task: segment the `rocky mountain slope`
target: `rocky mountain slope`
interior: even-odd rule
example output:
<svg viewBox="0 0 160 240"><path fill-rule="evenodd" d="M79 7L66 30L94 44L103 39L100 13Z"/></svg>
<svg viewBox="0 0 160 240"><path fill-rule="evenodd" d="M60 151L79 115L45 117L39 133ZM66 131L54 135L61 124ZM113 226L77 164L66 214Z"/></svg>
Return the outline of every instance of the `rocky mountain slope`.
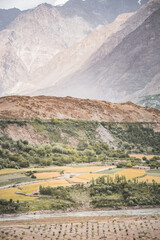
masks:
<svg viewBox="0 0 160 240"><path fill-rule="evenodd" d="M51 58L58 53L63 50L69 47L75 43L83 39L89 32L93 30L91 26L85 21L81 18L76 16L73 18L63 18L57 10L52 6L47 4L43 4L32 10L20 15L12 22L8 28L0 32L0 60L1 58L0 67L1 82L0 93L6 94L12 92L19 92L23 91L23 85L27 86L27 90L32 89L32 85L34 82L34 80L30 78L31 73L38 68L48 63Z"/></svg>
<svg viewBox="0 0 160 240"><path fill-rule="evenodd" d="M14 96L10 97L6 97L0 98L0 119L29 119L37 117L43 119L65 119L86 120L90 120L112 122L160 122L160 110L150 108L146 108L138 106L130 102L113 104L105 101L89 100L67 97L66 98L50 97L41 96L37 97L23 97Z"/></svg>
<svg viewBox="0 0 160 240"><path fill-rule="evenodd" d="M65 17L72 17L77 16L81 17L94 26L101 25L105 25L105 24L113 22L117 16L123 13L133 12L139 9L139 7L148 2L148 0L143 0L139 2L139 1L135 0L129 1L131 0L106 0L102 1L98 0L87 0L83 1L73 0L69 0L68 2L61 7L57 7L61 14Z"/></svg>
<svg viewBox="0 0 160 240"><path fill-rule="evenodd" d="M160 2L156 0L153 0L143 7L135 14L129 18L128 18L119 31L110 35L98 50L94 52L90 58L86 61L84 65L76 71L61 79L53 88L49 88L44 91L38 92L38 94L46 92L50 94L64 96L68 95L88 98L105 99L109 101L123 101L131 99L135 101L141 96L152 94L158 94L160 91L159 71L160 67L160 55L159 50L160 34ZM54 83L54 76L53 78L52 77Z"/></svg>
<svg viewBox="0 0 160 240"><path fill-rule="evenodd" d="M53 58L48 64L42 67L35 71L32 75L32 79L35 79L35 83L37 82L37 86L36 91L31 91L30 94L37 95L38 91L46 95L53 95L53 91L52 86L56 83L60 81L64 78L79 70L84 64L103 44L108 39L115 33L123 29L125 21L134 14L132 13L128 13L126 14L122 14L116 18L114 22L94 31L85 38L80 42L72 46L61 52L55 56ZM58 90L54 91L54 95L62 96L64 94L61 87L58 93ZM73 89L71 87L71 92L68 95L78 94L74 88L74 94L72 91ZM38 85L39 81L42 85ZM86 87L86 91L90 91ZM66 91L68 88L66 85ZM28 94L28 92L23 92ZM46 89L47 87L48 85L48 89ZM45 88L44 90L43 92L43 88Z"/></svg>
<svg viewBox="0 0 160 240"><path fill-rule="evenodd" d="M34 9L30 10L19 15L7 28L0 32L0 95L23 94L27 93L29 95L38 88L41 89L46 89L44 94L48 94L47 86L51 87L55 81L62 79L64 72L71 75L71 71L75 58L80 59L80 67L86 60L92 54L102 45L107 35L111 34L111 27L109 34L107 27L105 33L97 35L95 42L93 38L93 45L95 46L92 51L90 45L86 43L85 51L86 55L84 59L83 50L85 45L84 38L103 24L110 22L116 18L118 14L128 11L129 12L139 9L140 5L137 0L131 1L128 0L118 1L118 7L115 1L107 0L103 1L97 0L88 0L84 1L78 0L69 0L65 5L54 7L49 4L43 4ZM65 58L66 50L73 46L82 41L83 41L79 48L75 47L79 55L72 59ZM63 73L59 78L55 73L54 80L51 75L51 81L46 79L46 72L49 72L46 69L53 70L59 71L59 67L57 68L56 63L60 68ZM58 59L59 58L59 54L64 52L60 58L63 59L61 67ZM70 61L69 71L66 71L66 66ZM114 28L118 30L120 29L112 27L112 32L115 32ZM142 4L146 3L149 0L143 0ZM77 71L79 62L77 62L77 68L72 70ZM72 51L69 50L69 55L72 56ZM66 63L62 64L64 59L67 59Z"/></svg>
<svg viewBox="0 0 160 240"><path fill-rule="evenodd" d="M0 31L6 28L20 13L21 15L21 11L20 10L16 8L11 8L13 9L7 9L9 10L4 9L0 9Z"/></svg>

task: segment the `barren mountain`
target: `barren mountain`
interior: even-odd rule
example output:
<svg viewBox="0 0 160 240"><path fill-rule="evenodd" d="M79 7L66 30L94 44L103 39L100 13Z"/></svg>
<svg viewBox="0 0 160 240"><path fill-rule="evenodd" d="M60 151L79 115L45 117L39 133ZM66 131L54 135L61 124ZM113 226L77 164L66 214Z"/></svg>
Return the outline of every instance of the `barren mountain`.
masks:
<svg viewBox="0 0 160 240"><path fill-rule="evenodd" d="M130 99L136 100L143 95L158 94L160 90L159 82L160 58L159 46L160 38L160 3L158 0L154 0L140 9L137 13L132 16L121 26L121 30L111 34L97 51L93 53L89 60L78 70L74 73L72 73L60 81L52 88L45 89L45 91L37 92L40 94L46 92L50 95L68 96L68 95L85 98L105 99L111 101L122 101Z"/></svg>
<svg viewBox="0 0 160 240"><path fill-rule="evenodd" d="M25 119L29 119L37 117L43 119L50 119L54 118L59 119L68 119L89 120L93 120L111 122L160 122L160 110L150 108L146 108L138 106L130 102L123 103L119 103L115 104L103 101L91 100L85 99L87 100L82 99L67 97L66 98L50 97L41 96L37 97L24 97L12 96L10 97L6 97L0 98L0 118L3 119L8 118Z"/></svg>
<svg viewBox="0 0 160 240"><path fill-rule="evenodd" d="M34 85L34 80L30 79L30 75L33 71L42 66L46 64L51 60L53 56L77 42L83 39L87 34L93 30L91 26L85 21L81 18L76 16L72 18L63 18L60 14L56 8L48 4L42 4L36 8L25 13L21 14L10 24L8 28L0 32L0 77L0 92L4 94L9 94L13 92L18 93L24 90L24 85L28 90L32 89L32 85Z"/></svg>
<svg viewBox="0 0 160 240"><path fill-rule="evenodd" d="M124 28L124 24L127 19L135 13L128 13L124 14L118 16L114 22L98 29L94 31L86 37L80 42L72 46L61 52L55 56L53 58L48 64L40 68L33 73L31 78L34 79L34 82L37 86L36 91L31 91L30 94L37 95L38 91L42 91L45 95L52 95L52 86L56 83L60 81L64 78L80 69L91 56L91 55L95 53L106 40L113 34L119 31ZM26 91L25 93L29 94L28 90ZM41 84L38 86L39 81ZM45 88L44 91L41 89ZM47 86L49 88L46 90ZM63 92L58 95L63 94ZM58 94L58 92L54 93Z"/></svg>
<svg viewBox="0 0 160 240"><path fill-rule="evenodd" d="M0 32L0 95L23 94L29 94L38 89L46 89L45 94L49 94L47 88L53 86L54 83L60 80L64 77L78 70L85 62L104 42L108 36L121 28L121 23L117 27L117 22L111 27L105 29L98 33L89 38L91 40L83 40L87 36L94 30L105 24L114 20L121 13L134 11L149 0L143 0L140 5L137 0L120 0L117 4L117 0L91 0L82 1L80 0L69 0L65 5L53 7L51 4L40 4L37 8L29 10L18 15L14 21L12 21L10 25ZM51 70L51 78L47 79L48 75L50 75ZM77 43L81 45L73 46ZM74 65L75 58L77 63ZM62 54L64 50L64 55Z"/></svg>
<svg viewBox="0 0 160 240"><path fill-rule="evenodd" d="M6 28L20 13L21 15L21 11L20 10L16 8L11 8L13 9L7 9L9 10L4 9L0 9L0 31Z"/></svg>
<svg viewBox="0 0 160 240"><path fill-rule="evenodd" d="M123 13L127 13L137 11L142 5L147 3L148 1L149 0L144 0L140 1L136 0L102 0L84 0L86 1L80 0L69 0L68 2L61 7L57 7L61 14L65 17L72 17L77 16L81 17L91 24L92 26L103 25L113 22L117 16Z"/></svg>

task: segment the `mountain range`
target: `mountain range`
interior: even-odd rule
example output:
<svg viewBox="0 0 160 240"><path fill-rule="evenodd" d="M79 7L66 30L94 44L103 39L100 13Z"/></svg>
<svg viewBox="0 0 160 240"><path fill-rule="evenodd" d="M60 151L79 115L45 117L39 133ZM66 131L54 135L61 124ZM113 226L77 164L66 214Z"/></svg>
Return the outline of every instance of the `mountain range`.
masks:
<svg viewBox="0 0 160 240"><path fill-rule="evenodd" d="M160 54L159 50L160 34L160 4L159 0L142 1L118 0L88 0L84 1L78 0L70 0L63 5L59 6L53 6L49 4L42 4L33 9L28 10L23 12L17 9L3 10L3 15L0 15L0 95L2 96L14 94L19 95L42 95L69 96L105 100L115 102L126 101L131 100L138 103L143 96L160 94ZM6 18L8 14L11 18Z"/></svg>

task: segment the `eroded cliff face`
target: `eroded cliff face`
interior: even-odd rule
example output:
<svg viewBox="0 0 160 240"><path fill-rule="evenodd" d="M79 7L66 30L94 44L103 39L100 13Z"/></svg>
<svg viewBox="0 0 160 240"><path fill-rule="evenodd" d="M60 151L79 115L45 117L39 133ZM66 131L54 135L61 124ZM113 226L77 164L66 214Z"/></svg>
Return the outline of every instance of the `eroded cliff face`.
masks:
<svg viewBox="0 0 160 240"><path fill-rule="evenodd" d="M86 99L82 99L67 97L63 98L55 97L48 97L44 96L34 97L29 97L12 96L0 98L0 119L29 119L37 117L43 119L54 119L52 118L61 119L65 119L86 120L90 121L91 120L111 122L160 122L160 110L149 108L141 107L130 102L122 103L111 103L103 101L92 100Z"/></svg>

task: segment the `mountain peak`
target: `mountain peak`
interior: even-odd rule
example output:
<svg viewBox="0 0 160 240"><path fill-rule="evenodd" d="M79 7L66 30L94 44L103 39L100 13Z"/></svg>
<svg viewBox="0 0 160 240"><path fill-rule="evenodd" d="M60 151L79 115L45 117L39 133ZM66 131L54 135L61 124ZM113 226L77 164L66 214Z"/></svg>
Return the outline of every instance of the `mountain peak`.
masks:
<svg viewBox="0 0 160 240"><path fill-rule="evenodd" d="M60 15L58 11L53 5L46 3L41 3L43 4L39 4L37 7L32 10L32 12L33 12L39 15L39 14L40 14L44 15L45 19L47 17L51 17L51 16L55 18L60 17ZM39 18L41 16L37 17Z"/></svg>
<svg viewBox="0 0 160 240"><path fill-rule="evenodd" d="M39 4L36 8L45 8L43 7L48 8L53 8L53 5L46 3L41 3L43 4Z"/></svg>

